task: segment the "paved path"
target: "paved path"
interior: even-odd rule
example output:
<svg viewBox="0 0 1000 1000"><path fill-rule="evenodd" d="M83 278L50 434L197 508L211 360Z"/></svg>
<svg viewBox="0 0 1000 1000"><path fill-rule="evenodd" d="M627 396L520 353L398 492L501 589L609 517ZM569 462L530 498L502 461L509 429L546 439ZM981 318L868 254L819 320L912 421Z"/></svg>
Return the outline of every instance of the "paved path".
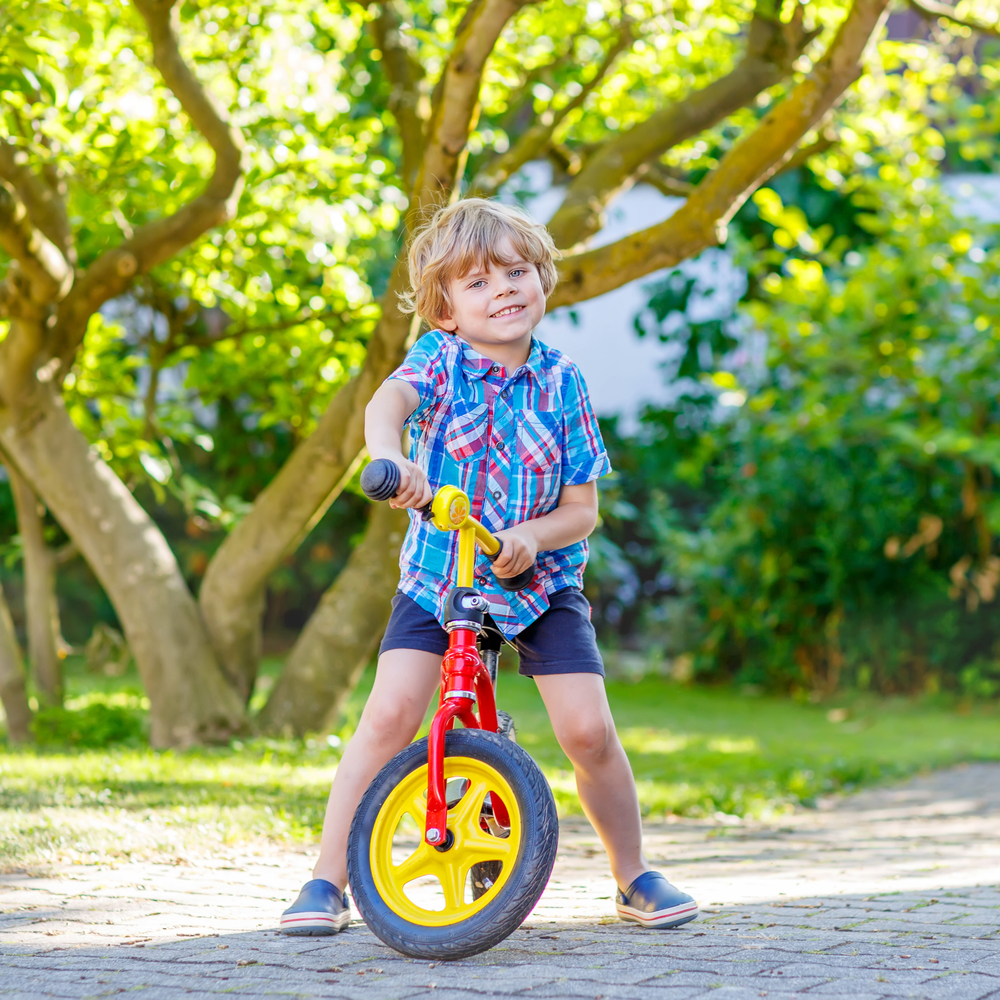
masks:
<svg viewBox="0 0 1000 1000"><path fill-rule="evenodd" d="M333 939L287 939L273 933L277 915L308 872L310 857L300 854L225 858L199 866L146 864L71 868L59 878L0 877L0 999L103 997L139 990L143 1000L219 1000L221 993L250 998L476 998L480 996L652 1000L836 997L857 1000L905 997L952 1000L1000 997L1000 765L975 765L914 780L901 787L871 791L769 824L731 826L684 821L647 827L649 853L678 883L696 894L704 909L701 919L676 931L655 933L613 919L612 883L592 830L579 821L565 823L555 875L538 908L521 929L492 951L467 961L438 965L405 959L383 946L360 922Z"/></svg>

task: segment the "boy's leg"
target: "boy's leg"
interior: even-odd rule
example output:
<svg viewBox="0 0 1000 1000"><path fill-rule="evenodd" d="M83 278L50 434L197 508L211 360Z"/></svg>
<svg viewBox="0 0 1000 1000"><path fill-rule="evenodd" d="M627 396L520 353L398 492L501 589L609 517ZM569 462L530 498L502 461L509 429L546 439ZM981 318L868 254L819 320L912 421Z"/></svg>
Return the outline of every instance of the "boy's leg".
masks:
<svg viewBox="0 0 1000 1000"><path fill-rule="evenodd" d="M629 761L617 736L602 677L595 673L573 673L569 674L537 674L534 678L546 707L558 742L573 765L580 799L585 813L597 832L608 854L612 871L620 888L626 889L650 867L642 849L642 826L634 779Z"/></svg>
<svg viewBox="0 0 1000 1000"><path fill-rule="evenodd" d="M320 854L313 871L313 878L327 880L343 891L347 881L347 845L350 826L355 811L372 779L391 758L411 742L423 721L431 698L440 680L441 656L419 650L393 649L385 652L379 657L375 682L359 721L358 728L346 747L337 769L327 805L320 845Z"/></svg>

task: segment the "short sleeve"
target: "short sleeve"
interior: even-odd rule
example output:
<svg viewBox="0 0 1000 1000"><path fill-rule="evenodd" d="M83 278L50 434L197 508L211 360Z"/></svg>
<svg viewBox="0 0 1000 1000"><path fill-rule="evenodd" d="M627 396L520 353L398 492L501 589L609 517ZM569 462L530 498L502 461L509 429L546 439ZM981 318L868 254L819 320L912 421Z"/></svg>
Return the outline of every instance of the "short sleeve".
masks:
<svg viewBox="0 0 1000 1000"><path fill-rule="evenodd" d="M565 435L565 444L563 454L562 485L578 485L598 480L612 471L610 463L584 381L575 365L570 365L563 390L563 404Z"/></svg>
<svg viewBox="0 0 1000 1000"><path fill-rule="evenodd" d="M448 335L436 330L421 336L410 349L400 366L388 376L387 380L394 379L404 381L419 393L420 400L415 415L440 394L440 385L447 377L447 368L442 359L443 344L440 338Z"/></svg>

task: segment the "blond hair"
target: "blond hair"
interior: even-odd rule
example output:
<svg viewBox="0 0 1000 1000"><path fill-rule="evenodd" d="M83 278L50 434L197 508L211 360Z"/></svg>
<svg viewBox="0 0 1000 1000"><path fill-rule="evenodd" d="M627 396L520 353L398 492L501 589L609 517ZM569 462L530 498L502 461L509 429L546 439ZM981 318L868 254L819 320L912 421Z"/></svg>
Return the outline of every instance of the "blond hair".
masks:
<svg viewBox="0 0 1000 1000"><path fill-rule="evenodd" d="M514 260L501 257L499 248L505 236L519 257L537 267L543 292L546 299L554 288L558 277L554 261L559 254L546 228L518 208L483 198L468 198L437 210L428 222L416 232L409 247L408 258L411 291L400 295L403 311L416 313L431 325L439 323L451 309L447 286L451 280L487 266L512 264Z"/></svg>

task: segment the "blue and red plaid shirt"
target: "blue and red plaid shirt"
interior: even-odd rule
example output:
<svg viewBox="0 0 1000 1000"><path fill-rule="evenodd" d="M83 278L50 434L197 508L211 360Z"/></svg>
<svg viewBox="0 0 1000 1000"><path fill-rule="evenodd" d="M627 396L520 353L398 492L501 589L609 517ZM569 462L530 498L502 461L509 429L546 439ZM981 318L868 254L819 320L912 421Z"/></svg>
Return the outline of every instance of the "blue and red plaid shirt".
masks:
<svg viewBox="0 0 1000 1000"><path fill-rule="evenodd" d="M479 353L455 335L438 330L422 335L390 378L403 380L415 389L421 399L409 422L411 460L426 470L432 490L444 485L456 485L469 495L473 514L493 532L545 515L557 507L562 486L584 484L598 479L612 471L581 373L573 362L560 352L534 339L528 361L512 373ZM479 552L476 568L477 587L489 601L490 613L506 637L512 637L536 620L549 606L549 594L571 587L581 588L589 548L584 540L557 550L539 552L534 583L522 592L505 592L498 587L488 559ZM402 548L400 590L442 621L447 594L456 576L457 534L440 531L410 510L410 525Z"/></svg>

